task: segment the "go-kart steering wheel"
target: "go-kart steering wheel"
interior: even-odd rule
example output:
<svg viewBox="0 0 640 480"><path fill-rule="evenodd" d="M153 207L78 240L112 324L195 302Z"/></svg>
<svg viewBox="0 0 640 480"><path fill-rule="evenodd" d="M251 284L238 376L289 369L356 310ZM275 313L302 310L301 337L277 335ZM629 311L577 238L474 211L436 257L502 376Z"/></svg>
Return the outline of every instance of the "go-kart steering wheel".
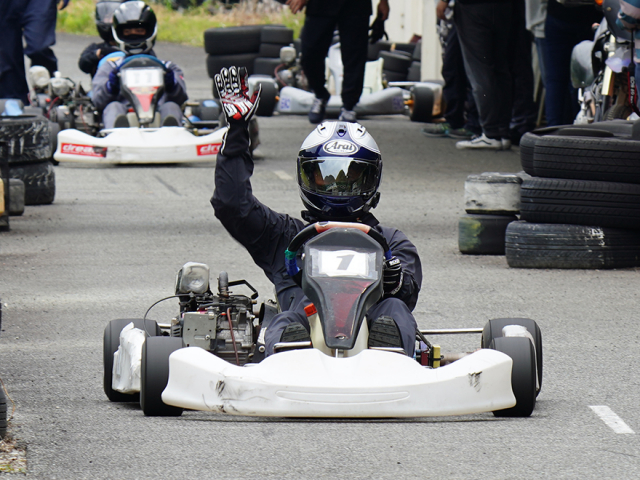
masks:
<svg viewBox="0 0 640 480"><path fill-rule="evenodd" d="M146 59L154 62L158 64L158 66L162 67L165 72L167 69L165 63L154 56L145 54L137 54L139 55L134 55L126 57L118 67L120 69L124 67L128 63L134 60L139 59Z"/></svg>
<svg viewBox="0 0 640 480"><path fill-rule="evenodd" d="M340 222L317 222L306 227L297 234L291 241L288 247L285 251L285 264L289 275L295 279L300 271L296 259L299 248L309 239L332 228L350 228L359 230L366 234L379 243L383 250L385 259L389 259L393 256L385 238L375 229L365 224L360 223Z"/></svg>

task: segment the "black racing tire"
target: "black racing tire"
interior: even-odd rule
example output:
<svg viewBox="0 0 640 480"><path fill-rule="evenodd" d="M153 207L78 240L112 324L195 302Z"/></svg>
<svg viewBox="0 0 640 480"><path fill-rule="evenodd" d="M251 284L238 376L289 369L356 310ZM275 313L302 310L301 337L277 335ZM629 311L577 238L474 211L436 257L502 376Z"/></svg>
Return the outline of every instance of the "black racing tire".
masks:
<svg viewBox="0 0 640 480"><path fill-rule="evenodd" d="M37 162L51 158L52 152L50 141L50 123L48 119L44 117L35 115L21 115L19 116L0 116L0 142L6 142L8 149L9 163L14 163Z"/></svg>
<svg viewBox="0 0 640 480"><path fill-rule="evenodd" d="M421 62L417 61L413 61L410 67L409 68L407 75L407 81L419 82L421 79Z"/></svg>
<svg viewBox="0 0 640 480"><path fill-rule="evenodd" d="M10 178L15 178L23 181L25 189L25 205L47 205L53 203L55 196L55 173L53 165L51 161L45 161L45 162L17 164L10 164Z"/></svg>
<svg viewBox="0 0 640 480"><path fill-rule="evenodd" d="M103 389L108 398L112 402L139 402L139 394L126 394L112 390L113 370L113 356L119 346L119 337L123 328L133 321L135 328L146 330L149 335L156 336L161 335L161 331L157 324L154 320L146 320L146 324L142 319L117 319L109 322L105 328L103 338Z"/></svg>
<svg viewBox="0 0 640 480"><path fill-rule="evenodd" d="M254 64L254 75L267 75L275 79L275 70L278 66L282 64L281 60L278 58L256 58Z"/></svg>
<svg viewBox="0 0 640 480"><path fill-rule="evenodd" d="M169 357L173 352L182 348L183 344L181 337L148 337L143 345L142 351L140 404L145 416L179 416L184 412L182 408L166 405L162 400L161 395L167 384L169 375Z"/></svg>
<svg viewBox="0 0 640 480"><path fill-rule="evenodd" d="M223 56L252 53L257 53L261 43L261 34L263 27L259 25L253 25L251 26L240 26L215 28L207 29L204 33L204 42L205 52L210 55Z"/></svg>
<svg viewBox="0 0 640 480"><path fill-rule="evenodd" d="M388 72L393 72L406 75L410 66L411 66L412 60L411 55L405 52L391 51L381 51L380 56L383 60L383 69Z"/></svg>
<svg viewBox="0 0 640 480"><path fill-rule="evenodd" d="M384 79L388 82L399 82L406 81L407 79L407 73L401 73L390 71L383 70L383 75Z"/></svg>
<svg viewBox="0 0 640 480"><path fill-rule="evenodd" d="M277 102L278 91L277 87L274 82L270 81L264 82L259 82L262 86L259 104L256 113L257 116L261 116L268 117L272 116Z"/></svg>
<svg viewBox="0 0 640 480"><path fill-rule="evenodd" d="M458 243L460 252L464 254L504 255L505 251L505 232L509 224L517 220L516 215L465 214L461 216L459 220L458 231Z"/></svg>
<svg viewBox="0 0 640 480"><path fill-rule="evenodd" d="M191 109L193 115L197 116L201 121L217 121L219 118L221 112L221 108L219 102L211 103L211 106L205 106L205 102L214 102L211 100L199 100L197 105Z"/></svg>
<svg viewBox="0 0 640 480"><path fill-rule="evenodd" d="M412 59L416 62L421 62L422 41L423 40L419 40L415 45L415 46L412 53Z"/></svg>
<svg viewBox="0 0 640 480"><path fill-rule="evenodd" d="M394 43L394 47L393 51L400 53L400 52L405 53L406 53L412 56L414 52L416 44L414 43Z"/></svg>
<svg viewBox="0 0 640 480"><path fill-rule="evenodd" d="M210 78L214 78L214 75L220 73L222 68L228 68L232 66L241 67L245 67L249 75L254 74L254 62L259 56L257 52L255 53L247 53L227 55L209 55L207 58L207 72ZM215 96L217 99L217 94Z"/></svg>
<svg viewBox="0 0 640 480"><path fill-rule="evenodd" d="M259 54L259 58L278 58L279 60L280 54L280 49L287 45L268 43L264 43L260 45Z"/></svg>
<svg viewBox="0 0 640 480"><path fill-rule="evenodd" d="M499 417L529 417L535 408L536 398L536 361L534 347L531 341L525 337L498 337L493 340L491 348L506 354L512 358L513 362L511 380L512 389L516 400L516 406L507 409L499 410L493 412L494 416Z"/></svg>
<svg viewBox="0 0 640 480"><path fill-rule="evenodd" d="M537 323L533 319L525 318L500 318L489 320L483 329L481 343L481 348L491 348L491 344L495 338L503 337L503 328L508 325L519 325L525 327L534 339L534 348L536 356L536 364L538 379L536 391L536 397L539 393L541 388L543 376L543 348L541 331Z"/></svg>
<svg viewBox="0 0 640 480"><path fill-rule="evenodd" d="M526 132L521 138L519 143L521 166L526 173L530 175L535 175L533 158L535 145L541 137L532 132Z"/></svg>
<svg viewBox="0 0 640 480"><path fill-rule="evenodd" d="M409 114L411 121L415 122L430 123L433 117L433 109L435 98L433 91L427 85L421 84L416 84L410 89L412 103L409 108Z"/></svg>
<svg viewBox="0 0 640 480"><path fill-rule="evenodd" d="M640 266L640 232L632 230L613 229L593 226L530 223L518 220L507 227L505 238L505 252L508 266L517 268L597 269L630 268Z"/></svg>
<svg viewBox="0 0 640 480"><path fill-rule="evenodd" d="M602 132L608 134L598 138L549 135L541 138L536 142L533 160L533 168L536 175L541 177L631 183L640 184L640 141L636 141L629 138L604 138L613 137L612 133L605 130L591 130L591 132Z"/></svg>
<svg viewBox="0 0 640 480"><path fill-rule="evenodd" d="M0 384L0 440L5 438L7 433L8 423L8 419L7 398L4 389Z"/></svg>
<svg viewBox="0 0 640 480"><path fill-rule="evenodd" d="M521 186L521 202L520 209L521 219L533 223L557 223L629 229L640 229L640 185L622 183L542 178L534 177L528 180L524 180Z"/></svg>
<svg viewBox="0 0 640 480"><path fill-rule="evenodd" d="M264 25L261 30L260 40L262 45L267 44L290 45L294 40L294 34L292 29L282 26Z"/></svg>
<svg viewBox="0 0 640 480"><path fill-rule="evenodd" d="M382 40L370 45L369 43L368 48L367 61L375 61L379 58L382 51L391 51L391 42L387 41L382 41Z"/></svg>

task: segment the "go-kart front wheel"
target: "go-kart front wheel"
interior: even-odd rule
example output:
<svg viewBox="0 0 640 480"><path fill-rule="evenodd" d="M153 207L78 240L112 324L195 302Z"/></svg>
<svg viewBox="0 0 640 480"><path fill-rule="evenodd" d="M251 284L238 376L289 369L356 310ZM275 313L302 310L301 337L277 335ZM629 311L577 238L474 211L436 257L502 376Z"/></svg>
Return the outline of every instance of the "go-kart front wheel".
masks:
<svg viewBox="0 0 640 480"><path fill-rule="evenodd" d="M418 83L411 88L411 104L409 109L411 121L416 122L431 123L433 116L434 94L431 88L426 85L422 85Z"/></svg>
<svg viewBox="0 0 640 480"><path fill-rule="evenodd" d="M148 335L154 336L161 335L161 331L155 320L131 319L117 319L109 322L104 331L103 344L103 364L104 368L103 381L103 385L104 391L111 402L139 402L139 394L126 394L112 390L114 353L117 351L120 343L120 334L123 328L130 323L134 322L134 327L146 331Z"/></svg>
<svg viewBox="0 0 640 480"><path fill-rule="evenodd" d="M499 410L493 412L496 417L527 417L531 415L535 406L536 398L536 365L534 347L529 338L525 337L499 337L494 339L491 348L506 354L511 357L513 361L511 379L512 388L516 401L516 406L507 409Z"/></svg>
<svg viewBox="0 0 640 480"><path fill-rule="evenodd" d="M182 408L166 405L162 400L161 396L168 383L169 371L169 356L175 351L183 347L182 338L161 336L159 337L148 337L143 345L142 351L140 404L145 416L179 416L184 412Z"/></svg>

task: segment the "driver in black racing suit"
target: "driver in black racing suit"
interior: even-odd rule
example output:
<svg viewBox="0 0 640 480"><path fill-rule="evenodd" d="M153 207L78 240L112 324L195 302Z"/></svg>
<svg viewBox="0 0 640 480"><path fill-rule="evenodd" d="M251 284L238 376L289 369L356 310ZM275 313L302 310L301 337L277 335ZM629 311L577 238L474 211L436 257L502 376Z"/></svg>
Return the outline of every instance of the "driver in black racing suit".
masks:
<svg viewBox="0 0 640 480"><path fill-rule="evenodd" d="M378 202L382 160L377 145L369 133L360 124L343 122L326 122L321 124L305 139L299 153L297 174L301 197L306 209L301 215L307 222L326 221L360 222L373 227L383 235L390 247L393 257L385 261L383 275L384 297L367 312L369 331L369 347L400 347L411 357L414 353L417 325L411 312L416 304L422 280L421 263L416 248L400 230L380 225L370 211ZM250 181L254 165L249 149L250 140L247 126L257 107L260 89L249 98L245 69L232 67L216 75L215 80L230 128L217 159L215 174L215 188L211 202L216 216L231 235L247 249L254 261L274 284L281 312L274 317L265 334L266 355L272 354L276 342L304 341L310 339L309 324L303 308L311 302L286 272L284 252L290 242L306 225L303 221L275 212L254 197Z"/></svg>

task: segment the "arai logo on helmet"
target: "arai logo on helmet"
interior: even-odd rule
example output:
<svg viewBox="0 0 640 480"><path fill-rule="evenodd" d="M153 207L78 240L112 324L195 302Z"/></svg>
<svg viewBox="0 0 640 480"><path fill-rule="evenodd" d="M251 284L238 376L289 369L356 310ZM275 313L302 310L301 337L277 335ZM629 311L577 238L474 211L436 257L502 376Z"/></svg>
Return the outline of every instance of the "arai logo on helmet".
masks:
<svg viewBox="0 0 640 480"><path fill-rule="evenodd" d="M351 154L357 152L358 148L355 144L347 140L334 140L324 144L323 148L327 153L336 154Z"/></svg>

